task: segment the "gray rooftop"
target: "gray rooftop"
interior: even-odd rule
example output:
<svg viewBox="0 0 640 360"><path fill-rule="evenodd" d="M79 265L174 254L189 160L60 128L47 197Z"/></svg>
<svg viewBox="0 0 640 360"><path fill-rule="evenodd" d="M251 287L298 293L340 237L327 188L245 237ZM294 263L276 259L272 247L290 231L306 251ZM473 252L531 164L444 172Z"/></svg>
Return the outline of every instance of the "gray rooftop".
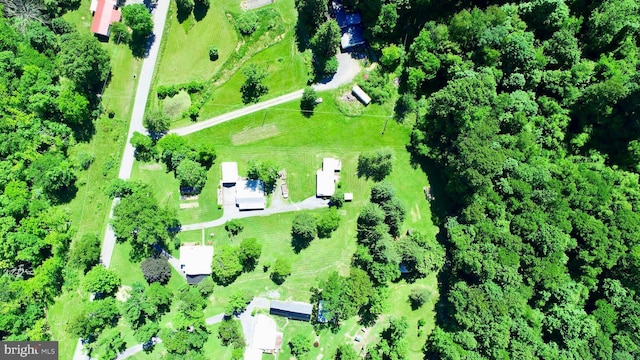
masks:
<svg viewBox="0 0 640 360"><path fill-rule="evenodd" d="M311 315L313 308L311 304L300 302L284 302L275 300L271 300L271 309L275 309L285 311L291 312Z"/></svg>

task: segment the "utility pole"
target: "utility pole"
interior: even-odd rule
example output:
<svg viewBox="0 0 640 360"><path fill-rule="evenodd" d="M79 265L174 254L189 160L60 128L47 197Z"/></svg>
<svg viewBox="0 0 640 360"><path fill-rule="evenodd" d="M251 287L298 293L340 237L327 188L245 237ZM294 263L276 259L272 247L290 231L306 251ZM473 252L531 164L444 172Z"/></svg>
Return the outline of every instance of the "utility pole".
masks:
<svg viewBox="0 0 640 360"><path fill-rule="evenodd" d="M260 126L264 126L264 125L266 118L268 110L269 109L265 109L265 112L263 118L262 125Z"/></svg>

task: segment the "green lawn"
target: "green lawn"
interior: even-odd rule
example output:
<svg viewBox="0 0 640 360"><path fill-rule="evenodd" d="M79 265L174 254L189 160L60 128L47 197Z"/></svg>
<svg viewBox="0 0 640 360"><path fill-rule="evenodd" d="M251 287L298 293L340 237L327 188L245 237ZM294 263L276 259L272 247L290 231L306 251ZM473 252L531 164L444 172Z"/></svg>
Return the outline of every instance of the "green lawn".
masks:
<svg viewBox="0 0 640 360"><path fill-rule="evenodd" d="M178 219L184 224L208 221L222 216L222 210L217 208L217 185L221 176L219 166L213 166L208 172L208 182L199 195L197 200L185 201L182 203L197 203L197 207L180 209L180 201L179 181L176 180L172 172L166 172L166 168L164 164L156 163L145 163L135 162L132 171L131 178L140 180L145 183L150 185L155 191L156 197L162 207L169 207L177 210ZM218 179L216 182L211 179Z"/></svg>
<svg viewBox="0 0 640 360"><path fill-rule="evenodd" d="M267 68L268 74L263 83L269 87L269 93L260 99L265 100L289 93L304 88L307 80L307 71L303 59L297 51L293 31L289 30L282 41L255 55L244 65L256 64ZM237 109L245 106L241 100L240 88L245 79L239 70L225 83L215 89L212 99L203 106L200 116L205 119ZM172 126L176 127L188 125L188 121L175 122Z"/></svg>
<svg viewBox="0 0 640 360"><path fill-rule="evenodd" d="M206 16L200 21L195 21L192 16L181 24L176 17L176 4L172 1L167 25L163 38L162 54L159 59L156 70L156 85L171 85L183 83L194 80L202 81L207 80L219 69L234 50L238 41L236 31L225 15L225 6L220 6L219 2L212 2ZM215 61L209 61L208 49L212 45L218 46L219 58Z"/></svg>
<svg viewBox="0 0 640 360"><path fill-rule="evenodd" d="M388 110L383 107L372 105L366 109L365 115L357 118L347 117L338 112L331 94L323 93L325 100L316 110L316 114L309 118L302 117L297 101L271 108L264 112L255 113L188 136L189 141L196 143L205 141L215 144L218 158L212 169L206 188L212 189L220 182L219 163L225 161L238 161L240 174L244 174L248 160L271 160L278 166L287 170L287 180L291 201L300 201L315 194L315 172L320 168L323 157L334 156L342 159L343 167L340 183L344 192L354 192L354 205L363 205L368 198L371 181L356 177L357 159L361 151L387 147L392 149L396 158L395 167L389 179L395 184L400 198L405 201L408 211L406 226L413 227L435 234L438 229L431 224L429 205L424 198L422 187L428 184L428 179L422 170L411 167L405 147L409 140L410 128L389 120L383 137L381 133L388 119ZM210 201L203 205L217 210L216 201ZM156 187L156 193L164 191L161 187Z"/></svg>
<svg viewBox="0 0 640 360"><path fill-rule="evenodd" d="M58 341L60 358L61 360L72 359L76 346L78 338L69 334L65 331L67 324L70 320L79 314L85 304L88 300L88 296L82 294L79 290L66 292L56 298L56 302L48 308L47 317L53 336L52 340Z"/></svg>
<svg viewBox="0 0 640 360"><path fill-rule="evenodd" d="M246 61L245 66L252 63L267 67L269 74L264 82L269 88L269 93L262 98L264 100L301 89L306 85L307 76L305 64L297 48L294 32L297 15L294 5L294 0L280 0L266 7L274 9L279 13L285 33L276 43L259 52L265 45L263 41L249 44L245 52L249 54L239 62L241 55L236 54L235 60L223 67L232 54L238 51L240 45L246 42L255 40L243 39L236 30L229 15L241 13L240 1L234 0L218 4L213 3L206 15L201 21L197 21L191 16L182 23L178 22L175 4L171 3L171 11L163 39L161 54L154 77L154 86L179 84L191 81L206 81L218 76L223 69L226 73L222 84L216 84L210 101L204 104L200 114L203 119L227 112L243 106L239 90L244 78L240 71L242 63ZM213 62L209 60L208 51L210 44L219 48L219 59ZM171 127L187 126L190 122L189 117L176 119ZM160 105L152 88L149 104L154 108ZM278 34L271 34L271 38Z"/></svg>

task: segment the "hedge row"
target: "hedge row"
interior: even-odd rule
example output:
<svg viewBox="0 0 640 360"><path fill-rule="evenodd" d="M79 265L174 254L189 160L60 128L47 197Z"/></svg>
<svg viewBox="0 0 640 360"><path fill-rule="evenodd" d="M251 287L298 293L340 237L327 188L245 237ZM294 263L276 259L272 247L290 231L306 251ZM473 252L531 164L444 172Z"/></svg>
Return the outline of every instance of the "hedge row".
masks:
<svg viewBox="0 0 640 360"><path fill-rule="evenodd" d="M187 91L190 94L196 93L203 90L205 87L205 83L196 81L193 81L188 83L175 85L163 86L159 86L157 89L157 96L159 99L163 99L167 97L173 97L178 93L183 90Z"/></svg>

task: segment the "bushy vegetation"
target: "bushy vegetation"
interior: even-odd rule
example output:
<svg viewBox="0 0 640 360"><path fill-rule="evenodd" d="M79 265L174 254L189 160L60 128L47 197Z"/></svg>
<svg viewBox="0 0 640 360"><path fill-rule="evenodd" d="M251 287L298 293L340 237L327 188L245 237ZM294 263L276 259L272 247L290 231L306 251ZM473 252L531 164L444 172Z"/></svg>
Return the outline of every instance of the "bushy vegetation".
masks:
<svg viewBox="0 0 640 360"><path fill-rule="evenodd" d="M130 142L134 146L136 159L143 161L150 161L154 160L164 162L168 171L173 171L175 176L180 182L180 191L185 193L194 194L199 194L206 183L207 175L207 171L212 165L216 158L216 152L212 144L196 145L191 145L183 138L175 134L170 134L159 139L152 135L147 136L135 131Z"/></svg>
<svg viewBox="0 0 640 360"><path fill-rule="evenodd" d="M148 187L143 184L132 189L130 193L124 193L113 210L113 217L110 221L118 241L128 241L131 245L130 259L139 260L150 257L156 253L155 245L166 249L180 227L174 210L160 208L156 199Z"/></svg>
<svg viewBox="0 0 640 360"><path fill-rule="evenodd" d="M145 260L141 263L141 267L143 274L145 278L149 284L156 282L164 285L168 282L171 276L171 268L167 260L161 258L153 257Z"/></svg>
<svg viewBox="0 0 640 360"><path fill-rule="evenodd" d="M243 35L249 35L253 33L258 28L259 24L259 20L256 12L252 11L246 11L239 15L236 19L236 26L239 32Z"/></svg>
<svg viewBox="0 0 640 360"><path fill-rule="evenodd" d="M245 341L239 321L231 319L222 321L218 329L218 337L221 341L224 346L231 346L235 348L244 348Z"/></svg>
<svg viewBox="0 0 640 360"><path fill-rule="evenodd" d="M222 246L217 249L213 259L213 279L217 284L225 286L230 284L244 271L252 271L256 266L259 260L262 250L261 244L254 238L249 238L241 241L240 245L234 246Z"/></svg>
<svg viewBox="0 0 640 360"><path fill-rule="evenodd" d="M311 349L312 344L312 340L308 334L298 333L291 338L288 344L290 348L291 354L297 358L301 358L307 354Z"/></svg>
<svg viewBox="0 0 640 360"><path fill-rule="evenodd" d="M219 57L219 48L213 45L209 47L209 59L212 61L214 61L218 59Z"/></svg>
<svg viewBox="0 0 640 360"><path fill-rule="evenodd" d="M270 277L275 284L281 285L291 273L292 270L290 261L284 258L278 258L275 262L272 267L272 271Z"/></svg>
<svg viewBox="0 0 640 360"><path fill-rule="evenodd" d="M156 282L147 287L140 283L134 283L131 288L128 299L125 302L123 308L123 316L133 328L142 331L141 339L142 343L147 341L158 332L157 327L152 327L148 324L154 324L164 314L169 311L173 296L170 290Z"/></svg>
<svg viewBox="0 0 640 360"><path fill-rule="evenodd" d="M308 247L312 240L316 238L318 233L315 216L307 213L302 213L297 215L293 220L291 233L292 239L292 246L296 252L300 252L304 248Z"/></svg>
<svg viewBox="0 0 640 360"><path fill-rule="evenodd" d="M86 233L77 241L73 242L69 254L69 264L83 271L87 271L99 263L100 259L101 241L96 234Z"/></svg>
<svg viewBox="0 0 640 360"><path fill-rule="evenodd" d="M259 101L260 97L267 94L269 90L268 86L264 85L263 80L267 77L267 72L266 68L253 64L248 64L242 71L242 73L245 77L245 81L240 88L243 104L256 103Z"/></svg>
<svg viewBox="0 0 640 360"><path fill-rule="evenodd" d="M276 165L272 162L268 160L266 161L260 161L250 160L247 165L247 178L254 180L262 180L265 185L265 193L271 193L275 186L278 176L278 169Z"/></svg>
<svg viewBox="0 0 640 360"><path fill-rule="evenodd" d="M116 292L121 283L121 281L117 274L112 270L108 269L101 265L96 265L87 273L83 281L83 286L84 290L92 294L99 294L100 297L112 295Z"/></svg>
<svg viewBox="0 0 640 360"><path fill-rule="evenodd" d="M197 358L198 354L201 354L209 335L204 316L203 309L207 303L201 296L197 288L186 285L177 292L175 299L177 308L181 315L172 324L172 328L164 328L159 334L168 353L179 358Z"/></svg>
<svg viewBox="0 0 640 360"><path fill-rule="evenodd" d="M376 181L381 181L392 172L394 156L390 149L381 149L374 151L361 153L358 159L357 175L370 178Z"/></svg>
<svg viewBox="0 0 640 360"><path fill-rule="evenodd" d="M163 99L167 97L172 97L179 93L182 90L186 91L190 94L197 93L205 89L205 83L196 81L192 81L184 84L172 85L162 85L157 87L156 92L158 99Z"/></svg>
<svg viewBox="0 0 640 360"><path fill-rule="evenodd" d="M303 114L308 117L313 115L313 111L317 103L317 99L318 99L317 95L315 91L312 87L306 87L303 92L303 94L301 99L300 108Z"/></svg>
<svg viewBox="0 0 640 360"><path fill-rule="evenodd" d="M76 160L69 158L69 148L78 142L87 140L93 130L93 122L99 114L97 97L109 72L110 60L108 53L93 36L79 34L63 20L46 21L49 13L55 17L78 5L76 1L66 2L3 2L3 10L11 19L0 15L1 63L0 81L3 89L0 101L0 223L2 244L0 251L0 301L3 305L0 326L0 340L51 340L51 334L47 318L48 307L61 292L64 282L78 281L72 266L85 271L97 264L96 251L82 251L96 244L94 238L74 237L77 225L72 223L67 204L76 195ZM85 336L98 332L100 327L109 325L117 315L111 312L102 319L85 322L84 311L82 319L68 319L74 334Z"/></svg>
<svg viewBox="0 0 640 360"><path fill-rule="evenodd" d="M424 349L426 358L545 358L618 359L639 357L636 310L638 306L637 225L640 221L638 174L640 133L634 119L637 59L636 26L638 4L631 1L596 1L588 4L558 0L538 0L505 5L501 2L465 3L387 2L379 7L357 0L351 3L361 11L372 47L382 49L382 67L371 73L361 86L375 99L385 100L391 72L400 73L398 117L416 118L410 146L415 164L432 164L447 181L442 193L447 204L436 213L450 261L445 271L437 324ZM368 205L358 219L358 238L362 245L355 254L355 264L364 264L374 283L393 278L391 271L398 259L417 276L442 267L440 246L412 233L399 239L395 255L385 233L393 227L381 205ZM430 13L436 21L419 21L418 14ZM382 259L393 260L386 271L379 271ZM394 347L390 343L375 350L382 356L389 349ZM409 33L404 53L396 48ZM415 20L419 26L398 26Z"/></svg>

